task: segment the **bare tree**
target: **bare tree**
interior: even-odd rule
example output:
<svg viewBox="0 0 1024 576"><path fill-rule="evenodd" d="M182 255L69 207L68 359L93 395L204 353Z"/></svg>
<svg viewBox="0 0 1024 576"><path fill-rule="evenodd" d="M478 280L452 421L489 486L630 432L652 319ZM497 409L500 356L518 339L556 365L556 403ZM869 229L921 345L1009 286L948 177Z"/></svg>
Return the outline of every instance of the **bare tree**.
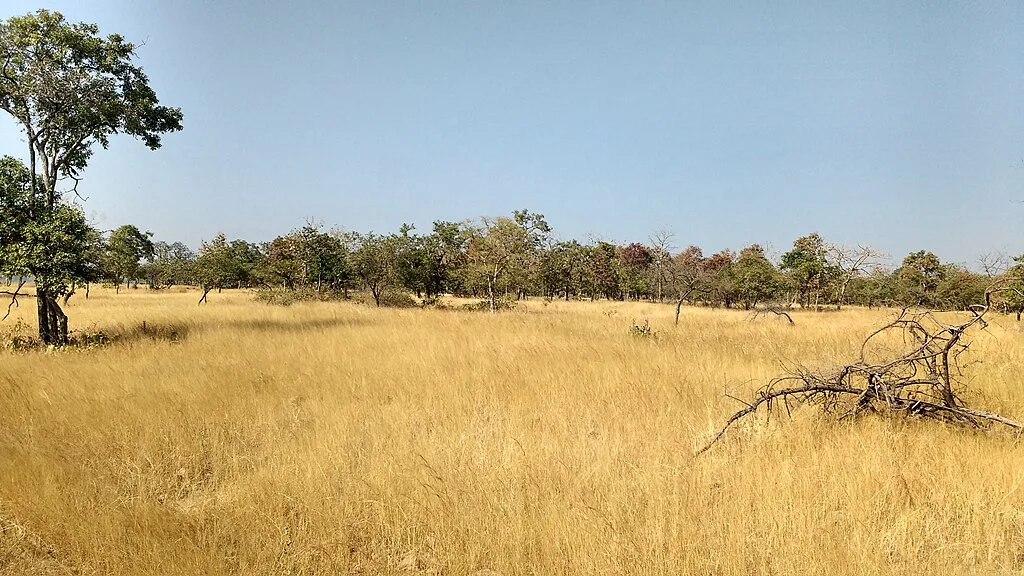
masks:
<svg viewBox="0 0 1024 576"><path fill-rule="evenodd" d="M671 253L675 248L673 241L675 237L675 232L668 228L663 228L653 232L650 237L651 247L654 258L652 262L656 276L657 298L659 302L663 302L663 292L671 262Z"/></svg>
<svg viewBox="0 0 1024 576"><path fill-rule="evenodd" d="M840 309L845 302L846 291L851 281L860 275L868 274L881 268L887 255L866 245L846 246L834 244L829 246L828 253L830 259L838 272L837 285L837 309Z"/></svg>
<svg viewBox="0 0 1024 576"><path fill-rule="evenodd" d="M1012 259L1006 253L1000 250L993 250L983 254L979 257L978 262L984 274L990 278L995 278L1005 273L1011 267Z"/></svg>

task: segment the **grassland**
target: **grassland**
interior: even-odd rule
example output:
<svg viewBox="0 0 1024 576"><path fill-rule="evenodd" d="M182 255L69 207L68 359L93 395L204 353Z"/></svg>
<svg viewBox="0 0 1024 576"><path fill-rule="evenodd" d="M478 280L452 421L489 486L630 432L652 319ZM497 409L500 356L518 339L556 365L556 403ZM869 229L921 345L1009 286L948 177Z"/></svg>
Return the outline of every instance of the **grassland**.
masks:
<svg viewBox="0 0 1024 576"><path fill-rule="evenodd" d="M980 434L924 422L867 418L837 425L811 410L738 429L699 459L691 455L737 405L724 395L747 395L789 364L828 365L850 358L864 335L887 317L879 310L797 314L795 326L734 311L684 309L678 328L672 325L673 307L652 304L529 302L524 309L497 315L441 310L380 310L349 303L275 307L256 304L245 293L215 294L200 308L193 293L95 290L88 301L76 296L67 307L74 327L121 336L114 344L86 350L0 353L0 574L469 574L490 569L501 574L1012 574L1024 571L1024 453L1013 436ZM1024 336L1010 320L1002 319L977 337L968 374L975 404L1024 417ZM629 323L649 318L657 338L630 337ZM14 314L30 321L31 300Z"/></svg>

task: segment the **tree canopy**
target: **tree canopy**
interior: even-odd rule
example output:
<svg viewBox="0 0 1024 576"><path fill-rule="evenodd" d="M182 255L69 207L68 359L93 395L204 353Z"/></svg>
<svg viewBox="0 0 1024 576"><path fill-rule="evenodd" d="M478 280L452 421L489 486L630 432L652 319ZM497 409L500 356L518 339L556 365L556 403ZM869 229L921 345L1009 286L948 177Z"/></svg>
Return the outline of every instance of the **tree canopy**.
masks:
<svg viewBox="0 0 1024 576"><path fill-rule="evenodd" d="M102 36L96 24L67 22L60 12L41 10L0 22L0 109L9 114L24 132L28 156L27 176L20 177L22 211L21 219L3 224L10 232L18 229L21 239L15 254L6 255L12 269L31 270L35 279L40 339L46 343L62 344L68 341L67 318L56 299L74 290L75 283L90 275L87 262L95 237L78 208L63 202L60 182L70 178L74 190L97 144L106 148L114 134L125 134L139 139L152 150L161 147L161 135L182 129L182 111L161 105L142 68L135 64L135 45L116 33Z"/></svg>

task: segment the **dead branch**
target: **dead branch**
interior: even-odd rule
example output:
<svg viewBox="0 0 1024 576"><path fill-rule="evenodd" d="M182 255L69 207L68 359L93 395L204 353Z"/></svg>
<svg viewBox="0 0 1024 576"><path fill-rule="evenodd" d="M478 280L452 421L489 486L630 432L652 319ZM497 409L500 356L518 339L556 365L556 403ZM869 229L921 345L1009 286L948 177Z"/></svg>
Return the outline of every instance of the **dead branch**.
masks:
<svg viewBox="0 0 1024 576"><path fill-rule="evenodd" d="M791 403L798 405L811 404L819 406L825 413L836 414L842 419L870 412L913 416L981 429L1000 424L1019 431L1024 430L1024 423L993 412L968 407L960 396L961 376L959 357L969 349L971 341L963 338L973 328L986 329L985 315L991 307L992 295L1003 290L997 282L986 291L984 304L971 306L968 317L954 324L945 323L931 311L902 310L895 318L866 337L861 347L859 360L828 371L816 371L798 367L770 382L754 394L754 398L727 420L724 425L697 454L703 453L720 440L732 425L763 407L769 415L780 401L788 411ZM899 351L885 353L895 347Z"/></svg>
<svg viewBox="0 0 1024 576"><path fill-rule="evenodd" d="M10 315L13 308L19 307L18 297L23 295L20 290L26 285L27 280L23 279L19 279L19 285L12 291L0 291L0 295L10 296L11 299L7 307L5 315L0 320L1 321L6 320Z"/></svg>
<svg viewBox="0 0 1024 576"><path fill-rule="evenodd" d="M751 315L750 320L752 321L756 319L761 315L765 315L770 313L779 316L785 317L790 325L795 325L795 323L787 310L777 305L771 305L771 304L762 309L756 309Z"/></svg>

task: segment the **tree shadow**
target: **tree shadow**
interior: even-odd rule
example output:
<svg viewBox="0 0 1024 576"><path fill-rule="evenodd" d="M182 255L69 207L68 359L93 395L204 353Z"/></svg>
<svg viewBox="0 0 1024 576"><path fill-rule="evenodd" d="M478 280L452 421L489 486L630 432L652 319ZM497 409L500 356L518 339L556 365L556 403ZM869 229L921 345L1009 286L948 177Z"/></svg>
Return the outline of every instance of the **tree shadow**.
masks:
<svg viewBox="0 0 1024 576"><path fill-rule="evenodd" d="M370 323L363 319L341 318L315 318L299 320L257 319L242 319L219 323L214 327L259 332L270 332L293 333L328 330L332 328L365 326Z"/></svg>
<svg viewBox="0 0 1024 576"><path fill-rule="evenodd" d="M95 347L121 343L148 341L159 341L177 343L186 339L194 327L182 322L158 323L144 321L139 324L125 330L113 332L82 330L71 333L71 346L84 347Z"/></svg>
<svg viewBox="0 0 1024 576"><path fill-rule="evenodd" d="M128 344L142 342L157 342L180 343L195 334L220 329L226 329L240 333L246 332L263 334L274 333L291 334L320 331L341 327L356 327L371 324L363 319L335 318L315 318L300 320L253 319L242 319L215 323L157 322L143 321L138 324L118 330L104 330L87 328L73 331L70 335L68 347L92 349L121 344ZM5 349L20 351L28 351L46 347L35 337L23 337L13 345L0 346L0 350Z"/></svg>

